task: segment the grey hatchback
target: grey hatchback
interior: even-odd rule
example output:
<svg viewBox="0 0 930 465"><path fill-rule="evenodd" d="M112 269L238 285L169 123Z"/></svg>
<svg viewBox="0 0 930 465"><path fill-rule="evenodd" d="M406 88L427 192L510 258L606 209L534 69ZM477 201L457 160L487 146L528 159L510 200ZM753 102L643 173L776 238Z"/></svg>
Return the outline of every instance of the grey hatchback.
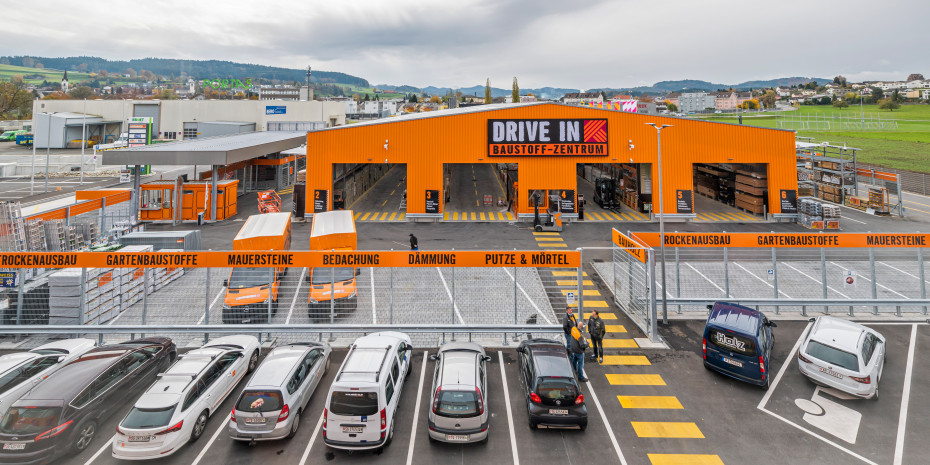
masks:
<svg viewBox="0 0 930 465"><path fill-rule="evenodd" d="M436 362L432 388L433 395L428 419L429 439L456 443L486 442L488 437L487 383L486 363L492 359L485 354L484 348L478 344L462 342L451 342L441 346L438 353L429 357Z"/></svg>
<svg viewBox="0 0 930 465"><path fill-rule="evenodd" d="M258 368L239 397L234 407L228 423L228 433L233 440L254 442L290 438L296 434L300 423L300 417L323 376L329 368L331 347L322 343L308 342L290 344L273 349Z"/></svg>

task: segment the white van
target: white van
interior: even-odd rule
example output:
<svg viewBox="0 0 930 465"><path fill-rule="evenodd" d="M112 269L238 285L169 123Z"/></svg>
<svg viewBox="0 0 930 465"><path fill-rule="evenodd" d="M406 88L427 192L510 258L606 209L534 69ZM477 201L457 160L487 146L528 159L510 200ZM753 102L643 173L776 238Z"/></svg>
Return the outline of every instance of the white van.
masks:
<svg viewBox="0 0 930 465"><path fill-rule="evenodd" d="M409 376L412 350L409 336L398 332L381 332L361 337L352 345L335 378L327 396L323 420L324 443L329 447L350 450L378 449L390 444L394 431L394 420L405 379Z"/></svg>

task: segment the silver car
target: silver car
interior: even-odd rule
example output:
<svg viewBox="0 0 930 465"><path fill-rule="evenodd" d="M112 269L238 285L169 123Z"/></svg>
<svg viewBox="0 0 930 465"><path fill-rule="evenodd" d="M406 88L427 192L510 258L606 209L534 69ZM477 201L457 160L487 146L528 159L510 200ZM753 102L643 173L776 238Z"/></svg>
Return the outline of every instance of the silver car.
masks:
<svg viewBox="0 0 930 465"><path fill-rule="evenodd" d="M799 348L798 361L800 372L817 384L834 388L853 395L864 398L878 399L878 385L883 369L885 357L885 338L879 333L863 325L830 316L817 317L809 333Z"/></svg>
<svg viewBox="0 0 930 465"><path fill-rule="evenodd" d="M309 342L291 344L275 348L266 357L237 400L228 423L228 431L232 440L252 442L292 438L298 430L301 416L317 386L329 367L331 347L323 343Z"/></svg>
<svg viewBox="0 0 930 465"><path fill-rule="evenodd" d="M451 342L441 346L438 353L429 357L436 362L433 380L431 406L428 418L429 439L453 443L486 442L488 438L487 383L486 363L492 359L485 354L483 347L477 344L462 342Z"/></svg>

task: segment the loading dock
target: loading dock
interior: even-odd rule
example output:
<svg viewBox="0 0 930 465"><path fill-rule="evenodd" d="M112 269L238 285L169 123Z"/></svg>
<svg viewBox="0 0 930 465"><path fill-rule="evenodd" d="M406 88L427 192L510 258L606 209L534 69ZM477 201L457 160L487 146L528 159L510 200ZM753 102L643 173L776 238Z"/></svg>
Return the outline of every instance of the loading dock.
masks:
<svg viewBox="0 0 930 465"><path fill-rule="evenodd" d="M495 164L506 165L510 212L521 220L530 221L534 215L533 194L540 195L543 209L550 193L571 193L562 207L563 219L577 219L578 165L617 165L615 179L622 180L621 201L637 214L657 210L652 181L658 176L657 137L647 123L675 125L663 140L663 215L668 219L690 220L696 217L694 201L694 164L747 164L763 166L767 190L746 205L761 206L771 219L796 219L797 173L793 132L786 131L546 103L488 105L417 114L399 119L379 120L307 133L308 173L306 188L308 197L323 196L317 204L306 204L306 214L333 209L334 163L369 163L406 164L406 220L440 220L456 189L447 165ZM508 167L516 166L513 177Z"/></svg>

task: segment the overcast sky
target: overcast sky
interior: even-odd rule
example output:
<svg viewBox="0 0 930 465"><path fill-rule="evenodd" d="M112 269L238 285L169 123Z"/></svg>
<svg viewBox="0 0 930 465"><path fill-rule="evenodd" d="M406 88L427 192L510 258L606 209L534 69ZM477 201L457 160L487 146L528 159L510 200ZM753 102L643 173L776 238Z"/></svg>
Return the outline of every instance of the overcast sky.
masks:
<svg viewBox="0 0 930 465"><path fill-rule="evenodd" d="M339 71L365 78L373 84L461 87L483 84L487 77L495 87L508 88L516 75L522 88L546 86L580 88L639 86L663 80L697 79L730 85L756 79L798 76L831 78L839 73L851 80L902 79L915 72L930 76L930 0L768 0L455 0L205 1L109 2L84 1L21 1L6 5L0 35L0 55L67 56L90 55L109 59L158 58L217 59L285 67Z"/></svg>

